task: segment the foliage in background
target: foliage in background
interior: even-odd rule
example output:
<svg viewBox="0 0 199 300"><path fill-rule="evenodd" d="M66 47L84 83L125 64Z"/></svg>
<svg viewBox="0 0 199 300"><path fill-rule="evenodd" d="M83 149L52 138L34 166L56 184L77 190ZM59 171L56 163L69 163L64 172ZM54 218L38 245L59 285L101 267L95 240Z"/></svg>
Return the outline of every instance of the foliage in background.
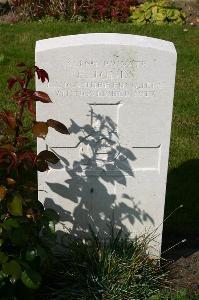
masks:
<svg viewBox="0 0 199 300"><path fill-rule="evenodd" d="M73 15L74 8L73 6L74 0L70 0L66 1L62 0L11 0L11 5L14 10L20 15L21 19L26 20L37 20L42 18L46 16L50 16L56 18L69 17Z"/></svg>
<svg viewBox="0 0 199 300"><path fill-rule="evenodd" d="M6 13L10 10L10 6L8 2L4 2L6 3L2 2L2 4L0 1L0 15L2 15Z"/></svg>
<svg viewBox="0 0 199 300"><path fill-rule="evenodd" d="M34 0L11 0L12 7L16 9L23 19L34 19L38 20L48 16L58 19L64 19L76 21L99 21L104 20L124 22L128 20L129 14L130 6L137 4L137 0Z"/></svg>
<svg viewBox="0 0 199 300"><path fill-rule="evenodd" d="M130 21L134 24L145 24L149 23L160 24L168 23L181 24L185 23L186 16L184 12L183 12L181 8L177 8L171 0L148 0L148 1L138 6L132 6L130 10L131 14L130 18L129 16L129 21Z"/></svg>
<svg viewBox="0 0 199 300"><path fill-rule="evenodd" d="M135 24L143 24L150 23L161 24L165 23L184 24L186 17L185 12L180 8L176 7L173 0L149 0L141 4L136 0L63 0L11 0L11 4L21 18L27 20L36 20L48 17L55 19L63 19L76 22L81 21L92 21L96 22L101 21L126 22L129 21Z"/></svg>
<svg viewBox="0 0 199 300"><path fill-rule="evenodd" d="M86 0L82 1L77 1L76 15L79 16L83 17L83 20L94 21L100 21L104 20L120 22L124 22L128 20L130 10L130 6L133 5L137 4L137 0L96 0L88 1L90 0Z"/></svg>
<svg viewBox="0 0 199 300"><path fill-rule="evenodd" d="M133 241L123 236L121 231L117 231L111 228L109 240L105 242L99 237L92 232L92 238L86 243L74 239L68 238L66 245L61 253L57 255L54 267L46 276L44 283L43 288L39 293L42 299L92 300L96 299L107 300L127 300L138 299L140 300L149 299L151 295L157 294L165 283L165 274L161 268L158 260L151 258L146 252L148 242L147 238L139 239Z"/></svg>
<svg viewBox="0 0 199 300"><path fill-rule="evenodd" d="M45 122L35 122L35 102L38 101L50 104L51 100L47 94L43 92L30 89L29 84L34 79L35 73L42 82L48 81L48 75L43 69L39 69L37 66L29 67L22 63L17 66L20 70L20 75L11 77L8 81L8 90L14 90L10 100L15 103L17 108L15 111L3 110L0 114L0 289L1 299L9 299L21 292L24 296L28 290L33 290L39 288L42 279L41 272L46 270L51 259L52 254L51 249L55 241L55 223L59 220L57 215L52 209L44 209L43 204L37 200L37 184L32 180L36 170L43 171L48 170L48 163L57 163L59 160L53 152L45 150L37 154L31 149L32 141L31 131L35 137L45 138L48 132L48 127L54 128L55 130L64 134L68 134L67 128L61 123L55 120L50 119ZM29 124L25 124L24 117L25 112L30 114Z"/></svg>

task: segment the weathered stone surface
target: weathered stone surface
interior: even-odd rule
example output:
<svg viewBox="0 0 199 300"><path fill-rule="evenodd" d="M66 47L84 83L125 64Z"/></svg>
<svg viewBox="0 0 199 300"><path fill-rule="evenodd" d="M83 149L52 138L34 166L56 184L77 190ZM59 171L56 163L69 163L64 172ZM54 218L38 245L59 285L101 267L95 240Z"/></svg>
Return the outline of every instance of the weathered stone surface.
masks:
<svg viewBox="0 0 199 300"><path fill-rule="evenodd" d="M132 237L138 234L156 229L155 233L156 237L151 245L159 252L161 244L162 223L163 219L172 112L176 62L176 52L172 43L161 40L139 36L116 34L87 34L83 35L70 36L38 41L36 48L36 64L47 71L50 79L49 84L43 84L37 81L37 89L47 92L53 100L52 104L37 103L37 120L57 119L69 127L70 136L64 136L50 129L49 134L45 140L38 140L38 152L47 148L55 152L60 158L60 162L47 172L38 174L39 186L39 197L46 205L55 208L60 213L61 219L74 235L86 236L88 232L88 223L96 231L100 232L103 237L107 237L108 231L107 224L114 220L117 227L122 227L125 233L130 233Z"/></svg>

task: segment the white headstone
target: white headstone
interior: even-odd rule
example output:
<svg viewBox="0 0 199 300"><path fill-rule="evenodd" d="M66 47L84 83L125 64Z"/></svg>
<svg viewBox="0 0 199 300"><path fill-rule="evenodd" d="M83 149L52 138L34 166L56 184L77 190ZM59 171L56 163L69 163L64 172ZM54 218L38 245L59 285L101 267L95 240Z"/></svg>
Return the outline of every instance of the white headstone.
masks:
<svg viewBox="0 0 199 300"><path fill-rule="evenodd" d="M102 237L106 237L109 231L108 224L113 221L116 227L122 227L125 233L130 233L131 237L156 229L156 239L152 243L156 250L160 251L161 243L169 149L176 64L176 52L174 46L171 42L140 36L125 34L110 34L99 33L60 37L38 41L36 47L36 65L49 73L49 83L36 82L37 90L46 91L54 102L50 104L37 103L37 121L44 121L54 119L66 124L70 132L70 136L63 135L50 128L46 140L38 139L38 152L48 149L56 153L60 158L60 162L56 165L52 165L49 171L38 174L39 188L39 200L43 201L46 206L54 208L59 212L62 222L70 229L72 234L79 236L86 236L89 230L88 223L95 231L99 231Z"/></svg>

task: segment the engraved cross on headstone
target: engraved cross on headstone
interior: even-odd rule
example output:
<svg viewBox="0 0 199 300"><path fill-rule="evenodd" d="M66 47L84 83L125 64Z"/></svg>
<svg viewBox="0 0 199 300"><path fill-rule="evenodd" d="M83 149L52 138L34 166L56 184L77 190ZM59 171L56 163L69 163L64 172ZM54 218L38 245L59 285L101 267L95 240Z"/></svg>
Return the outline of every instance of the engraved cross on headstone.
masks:
<svg viewBox="0 0 199 300"><path fill-rule="evenodd" d="M73 234L79 235L88 232L88 223L92 224L96 231L107 234L106 225L114 214L116 226L121 227L125 233L129 233L132 237L145 231L157 229L156 237L152 244L160 252L169 149L176 62L176 52L173 43L141 36L114 34L88 34L50 39L37 42L36 53L36 64L48 72L50 80L47 85L36 81L37 89L47 92L54 102L47 107L42 103L37 103L37 120L55 119L65 124L71 133L69 137L62 136L51 129L45 141L38 140L38 152L47 148L54 150L60 158L60 163L51 167L49 171L38 175L39 189L39 199L43 201L46 206L51 206L59 212L63 222L71 229Z"/></svg>

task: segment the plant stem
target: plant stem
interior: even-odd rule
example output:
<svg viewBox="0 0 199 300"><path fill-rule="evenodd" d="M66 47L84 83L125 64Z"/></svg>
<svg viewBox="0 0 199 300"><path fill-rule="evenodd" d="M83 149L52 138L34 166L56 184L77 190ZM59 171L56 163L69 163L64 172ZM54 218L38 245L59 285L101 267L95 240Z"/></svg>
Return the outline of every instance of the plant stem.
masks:
<svg viewBox="0 0 199 300"><path fill-rule="evenodd" d="M24 110L25 100L22 105L21 104L20 108L17 120L16 119L17 123L15 134L14 142L13 144L15 148L17 144L17 140L20 134L20 127L22 123L23 116ZM28 74L26 79L25 77L24 80L25 82L23 87L22 90L23 91L27 89L31 78Z"/></svg>

